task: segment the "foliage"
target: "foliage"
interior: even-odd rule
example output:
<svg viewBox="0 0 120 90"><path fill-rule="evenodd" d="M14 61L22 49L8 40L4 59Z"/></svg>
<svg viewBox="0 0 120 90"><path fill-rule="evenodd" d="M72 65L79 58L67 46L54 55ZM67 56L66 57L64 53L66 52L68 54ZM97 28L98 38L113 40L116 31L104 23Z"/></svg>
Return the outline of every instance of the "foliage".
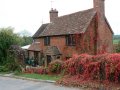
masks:
<svg viewBox="0 0 120 90"><path fill-rule="evenodd" d="M23 46L31 44L33 41L32 37L30 36L25 36L21 37L22 39L21 44L19 45Z"/></svg>
<svg viewBox="0 0 120 90"><path fill-rule="evenodd" d="M1 68L1 71L9 71L7 70L13 71L17 70L20 71L18 70L22 71L20 69L20 65L23 65L19 62L21 61L20 57L21 59L21 54L18 50L18 49L12 51L17 51L15 52L9 53L9 50L8 49L12 46L16 46L30 44L32 41L31 37L27 36L24 36L22 37L17 34L16 35L13 31L14 29L10 27L6 28L0 28L0 65L4 66Z"/></svg>
<svg viewBox="0 0 120 90"><path fill-rule="evenodd" d="M120 40L120 35L114 35L113 38L115 40Z"/></svg>
<svg viewBox="0 0 120 90"><path fill-rule="evenodd" d="M110 54L94 55L89 55L85 54L79 55L75 55L71 58L69 60L65 61L63 65L63 69L65 69L65 75L68 77L65 77L59 81L57 82L64 85L71 85L76 86L74 85L78 86L82 84L86 81L100 81L106 84L107 83L112 82L116 83L120 83L120 54L114 53L116 54Z"/></svg>
<svg viewBox="0 0 120 90"><path fill-rule="evenodd" d="M8 70L9 69L4 66L0 66L0 72L7 72Z"/></svg>
<svg viewBox="0 0 120 90"><path fill-rule="evenodd" d="M15 46L15 44L19 44L21 40L21 39L18 35L13 33L13 28L9 27L7 28L1 28L0 31L0 64L2 64L2 65L6 63L7 57L7 51L10 46L14 44Z"/></svg>
<svg viewBox="0 0 120 90"><path fill-rule="evenodd" d="M17 58L12 54L13 55L9 54L7 57L7 60L5 65L4 65L7 70L10 71L17 71L21 72L22 70L21 71L21 66L20 65L22 64L19 63Z"/></svg>
<svg viewBox="0 0 120 90"><path fill-rule="evenodd" d="M48 74L48 72L47 68L43 67L28 67L26 68L24 73L30 73L43 74Z"/></svg>
<svg viewBox="0 0 120 90"><path fill-rule="evenodd" d="M78 56L79 55L74 55L73 58L71 58L68 60L64 62L63 67L65 70L66 71L65 74L73 75L81 73L83 73L83 68L84 70L83 64L89 63L88 62L88 61L91 57L92 56L85 54L80 55ZM88 60L88 58L89 58L89 59Z"/></svg>
<svg viewBox="0 0 120 90"><path fill-rule="evenodd" d="M120 51L120 40L117 45L115 47L117 53L119 53Z"/></svg>
<svg viewBox="0 0 120 90"><path fill-rule="evenodd" d="M25 46L30 44L34 41L33 40L31 36L31 33L26 30L24 30L18 33L22 39L20 45L21 46Z"/></svg>
<svg viewBox="0 0 120 90"><path fill-rule="evenodd" d="M48 67L50 73L57 74L61 73L62 69L62 64L64 63L60 60L55 60L51 62Z"/></svg>
<svg viewBox="0 0 120 90"><path fill-rule="evenodd" d="M25 73L31 73L42 74L40 75L45 74L60 74L62 70L62 66L63 62L60 60L56 60L52 62L51 62L48 67L49 68L41 67L31 67L27 66L25 70Z"/></svg>
<svg viewBox="0 0 120 90"><path fill-rule="evenodd" d="M4 66L0 66L0 72L8 72L12 71L13 72L14 71L21 72L21 68L19 62L18 64L18 60L13 57L15 56L9 55L8 55L6 63Z"/></svg>
<svg viewBox="0 0 120 90"><path fill-rule="evenodd" d="M120 35L114 35L113 38L113 44L118 44L120 40Z"/></svg>
<svg viewBox="0 0 120 90"><path fill-rule="evenodd" d="M18 64L24 67L25 65L24 59L25 55L25 53L23 49L17 45L11 45L9 49L8 50L8 56L12 56L10 57L14 59L18 62L16 63L20 63Z"/></svg>

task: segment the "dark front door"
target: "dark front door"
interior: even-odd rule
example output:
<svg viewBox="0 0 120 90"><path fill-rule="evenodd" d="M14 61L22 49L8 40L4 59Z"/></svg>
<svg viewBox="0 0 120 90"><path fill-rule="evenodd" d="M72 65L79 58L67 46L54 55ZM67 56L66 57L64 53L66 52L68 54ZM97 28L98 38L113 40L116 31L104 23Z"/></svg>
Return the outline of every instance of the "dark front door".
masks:
<svg viewBox="0 0 120 90"><path fill-rule="evenodd" d="M52 59L50 55L47 55L47 66L51 61Z"/></svg>
<svg viewBox="0 0 120 90"><path fill-rule="evenodd" d="M35 66L38 65L39 56L39 52L34 52L34 64Z"/></svg>

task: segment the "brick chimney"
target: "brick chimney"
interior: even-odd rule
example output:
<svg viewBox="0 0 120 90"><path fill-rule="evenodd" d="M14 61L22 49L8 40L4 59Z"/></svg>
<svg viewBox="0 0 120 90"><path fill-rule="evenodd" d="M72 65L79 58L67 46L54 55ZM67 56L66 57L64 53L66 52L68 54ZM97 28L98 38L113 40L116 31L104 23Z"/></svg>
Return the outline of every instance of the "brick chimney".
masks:
<svg viewBox="0 0 120 90"><path fill-rule="evenodd" d="M59 17L58 16L58 11L57 10L52 8L49 12L50 14L50 22L53 22L55 18Z"/></svg>
<svg viewBox="0 0 120 90"><path fill-rule="evenodd" d="M108 44L105 43L107 43L105 38L107 34L106 33L107 30L106 29L105 14L105 0L93 0L94 9L96 12L96 32L97 30L96 35L97 40L96 47L97 45L96 49L96 51L97 49L96 54L98 54L104 50L105 50L104 47L104 46Z"/></svg>
<svg viewBox="0 0 120 90"><path fill-rule="evenodd" d="M94 8L97 12L99 14L105 16L105 0L93 0Z"/></svg>

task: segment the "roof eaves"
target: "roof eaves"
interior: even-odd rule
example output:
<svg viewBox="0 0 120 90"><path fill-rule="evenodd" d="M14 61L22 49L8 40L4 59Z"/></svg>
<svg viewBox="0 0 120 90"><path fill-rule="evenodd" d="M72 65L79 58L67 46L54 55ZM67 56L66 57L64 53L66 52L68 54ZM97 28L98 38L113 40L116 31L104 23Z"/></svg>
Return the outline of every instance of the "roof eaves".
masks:
<svg viewBox="0 0 120 90"><path fill-rule="evenodd" d="M39 36L45 29L48 25L50 23L45 23L47 24L42 24L38 30L37 31L32 37L32 38L36 39L34 38L39 38Z"/></svg>

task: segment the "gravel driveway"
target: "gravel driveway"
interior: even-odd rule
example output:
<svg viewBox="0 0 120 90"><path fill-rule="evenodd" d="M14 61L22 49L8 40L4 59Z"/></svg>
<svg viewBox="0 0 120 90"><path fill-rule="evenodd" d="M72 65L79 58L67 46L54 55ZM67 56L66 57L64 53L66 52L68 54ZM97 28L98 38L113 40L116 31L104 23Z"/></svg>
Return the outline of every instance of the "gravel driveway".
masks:
<svg viewBox="0 0 120 90"><path fill-rule="evenodd" d="M52 83L38 82L31 81L18 79L6 77L1 77L0 75L0 90L81 90L83 89L75 88L71 88L60 86L55 85Z"/></svg>

